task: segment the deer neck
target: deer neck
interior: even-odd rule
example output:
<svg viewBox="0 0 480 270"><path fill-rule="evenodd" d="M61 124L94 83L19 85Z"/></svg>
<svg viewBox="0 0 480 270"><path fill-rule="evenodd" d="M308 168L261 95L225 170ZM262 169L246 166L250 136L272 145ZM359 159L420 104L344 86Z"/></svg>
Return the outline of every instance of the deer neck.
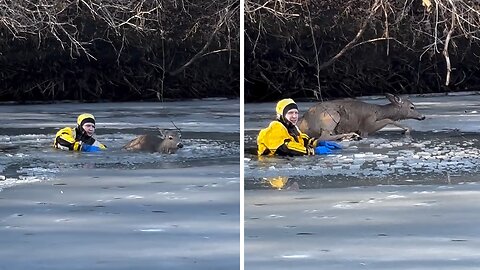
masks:
<svg viewBox="0 0 480 270"><path fill-rule="evenodd" d="M379 105L379 109L377 113L377 119L391 119L395 121L396 121L401 119L401 115L400 110L401 108L391 103L389 104L383 105Z"/></svg>

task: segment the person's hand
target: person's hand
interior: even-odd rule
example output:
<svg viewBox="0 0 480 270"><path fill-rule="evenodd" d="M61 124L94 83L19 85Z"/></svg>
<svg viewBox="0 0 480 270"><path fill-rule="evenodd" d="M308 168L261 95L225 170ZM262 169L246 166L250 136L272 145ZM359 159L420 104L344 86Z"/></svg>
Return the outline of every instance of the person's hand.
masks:
<svg viewBox="0 0 480 270"><path fill-rule="evenodd" d="M97 146L91 145L83 144L81 149L83 153L84 152L97 152L101 151L101 148Z"/></svg>
<svg viewBox="0 0 480 270"><path fill-rule="evenodd" d="M331 154L332 152L333 151L328 148L329 147L323 146L319 146L315 147L315 154L318 155L322 155Z"/></svg>
<svg viewBox="0 0 480 270"><path fill-rule="evenodd" d="M103 144L99 142L96 140L95 141L92 145L93 146L99 147L101 150L105 150L107 147Z"/></svg>
<svg viewBox="0 0 480 270"><path fill-rule="evenodd" d="M331 141L319 141L317 145L318 146L324 146L331 150L338 149L342 149L342 146L339 144L335 142Z"/></svg>

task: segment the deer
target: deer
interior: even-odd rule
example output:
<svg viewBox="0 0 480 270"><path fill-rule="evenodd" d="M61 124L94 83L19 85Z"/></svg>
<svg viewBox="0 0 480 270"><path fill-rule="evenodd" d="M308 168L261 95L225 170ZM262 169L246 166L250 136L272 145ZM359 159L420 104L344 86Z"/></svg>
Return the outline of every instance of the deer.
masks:
<svg viewBox="0 0 480 270"><path fill-rule="evenodd" d="M405 134L409 135L412 129L397 122L400 120L409 119L424 120L426 117L416 110L414 104L409 100L386 92L385 96L391 103L384 105L379 105L368 103L353 99L327 101L319 103L313 106L307 110L299 121L298 126L301 131L312 137L317 137L323 140L332 140L357 139L365 138L388 125L393 125L402 129Z"/></svg>
<svg viewBox="0 0 480 270"><path fill-rule="evenodd" d="M158 129L158 134L147 134L137 137L125 145L123 149L131 151L135 151L154 152L158 152L168 154L172 154L176 153L178 149L183 148L183 144L181 142L181 135L180 130L166 130Z"/></svg>

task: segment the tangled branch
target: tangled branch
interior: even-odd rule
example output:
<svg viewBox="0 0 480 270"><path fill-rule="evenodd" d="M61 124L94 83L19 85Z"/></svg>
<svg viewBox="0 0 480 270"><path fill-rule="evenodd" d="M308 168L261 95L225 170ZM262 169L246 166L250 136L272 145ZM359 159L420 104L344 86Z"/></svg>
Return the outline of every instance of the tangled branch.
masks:
<svg viewBox="0 0 480 270"><path fill-rule="evenodd" d="M439 53L439 47L443 47L442 54L445 58L446 68L445 85L449 86L452 69L450 60L449 45L452 43L455 47L455 40L465 39L476 42L480 41L480 3L474 1L462 0L457 1L447 0L432 0L433 4L430 0L423 0L423 4L429 13L426 19L433 23L434 26L430 35L433 36L433 42L426 47L436 53ZM432 10L432 6L434 6L434 10Z"/></svg>
<svg viewBox="0 0 480 270"><path fill-rule="evenodd" d="M239 56L239 2L234 0L191 1L151 0L5 0L0 2L0 67L0 72L7 80L0 82L0 88L11 89L20 88L25 93L41 92L43 96L57 96L61 93L69 92L77 98L83 98L83 92L97 97L104 96L106 87L125 93L126 98L130 93L136 96L155 96L163 100L167 91L178 95L187 88L190 95L203 96L211 89L225 89L225 82L216 82L217 86L211 87L213 76L209 72L218 73L219 69L214 65L206 69L196 69L192 68L206 58L212 59L218 64L225 62L228 70L238 68L230 65ZM8 64L13 62L18 63L20 67L31 68L35 65L39 74L30 72L28 78L21 83L14 79L23 76L24 68L9 68ZM14 48L18 46L25 48L18 53ZM92 73L85 75L87 65ZM225 78L232 78L231 74L225 73ZM196 82L199 86L191 87ZM184 71L191 69L190 73Z"/></svg>
<svg viewBox="0 0 480 270"><path fill-rule="evenodd" d="M408 0L404 1L384 0L311 1L307 0L246 0L245 4L246 32L246 62L250 65L247 69L246 78L251 85L264 84L276 92L284 88L292 89L289 93L297 93L308 91L317 99L322 99L323 91L336 92L339 86L347 94L360 88L362 84L385 87L416 88L415 77L419 81L422 74L438 78L443 77L444 86L451 85L453 77L458 79L458 75L453 75L459 62L468 54L478 58L470 48L480 46L480 2L473 0ZM382 68L383 77L367 72L372 68L367 66L371 60L377 70ZM343 78L341 82L335 82L332 77ZM442 69L446 71L445 75L437 73ZM437 61L439 55L443 59L443 63ZM418 70L419 64L427 66ZM427 77L428 84L434 81ZM377 64L381 58L383 66Z"/></svg>

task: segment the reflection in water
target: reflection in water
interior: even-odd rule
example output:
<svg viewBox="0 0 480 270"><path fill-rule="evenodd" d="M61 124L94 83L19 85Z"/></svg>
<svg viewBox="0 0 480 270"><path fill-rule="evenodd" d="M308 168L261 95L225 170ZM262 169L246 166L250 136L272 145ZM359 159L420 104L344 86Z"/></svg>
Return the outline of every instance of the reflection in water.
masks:
<svg viewBox="0 0 480 270"><path fill-rule="evenodd" d="M288 181L288 177L284 176L279 176L275 177L268 177L264 178L265 180L272 188L280 190L283 189Z"/></svg>

